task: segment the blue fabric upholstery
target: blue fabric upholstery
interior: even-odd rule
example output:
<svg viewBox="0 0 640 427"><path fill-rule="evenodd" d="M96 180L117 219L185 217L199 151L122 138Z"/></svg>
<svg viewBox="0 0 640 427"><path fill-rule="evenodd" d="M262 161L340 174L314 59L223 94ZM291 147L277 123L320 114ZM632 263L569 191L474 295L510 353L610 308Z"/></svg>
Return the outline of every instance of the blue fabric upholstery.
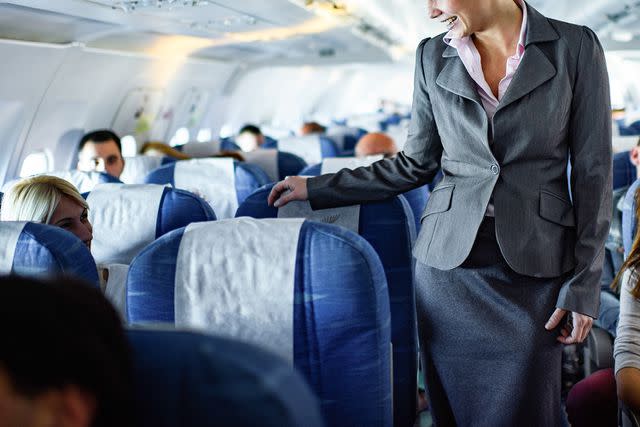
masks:
<svg viewBox="0 0 640 427"><path fill-rule="evenodd" d="M265 172L257 166L244 163L234 162L235 172L236 194L239 204L255 190L260 187L270 182L268 177ZM174 174L176 162L160 167L149 173L144 181L145 183L162 184L168 184L175 185Z"/></svg>
<svg viewBox="0 0 640 427"><path fill-rule="evenodd" d="M216 217L211 206L202 199L196 195L187 191L167 187L164 191L161 202L159 216L157 220L156 238L161 236L171 231L185 226L193 222L212 221L216 220Z"/></svg>
<svg viewBox="0 0 640 427"><path fill-rule="evenodd" d="M636 207L635 193L640 185L640 180L636 180L630 187L626 194L623 202L622 217L622 234L624 250L625 254L624 253L625 258L629 255L636 233L637 228Z"/></svg>
<svg viewBox="0 0 640 427"><path fill-rule="evenodd" d="M424 210L430 194L430 189L431 184L429 184L404 193L402 193L411 208L415 224L416 233L420 232L421 224L420 219ZM303 169L299 174L303 176L316 176L320 175L321 169L321 164L316 164ZM440 179L442 175L440 171Z"/></svg>
<svg viewBox="0 0 640 427"><path fill-rule="evenodd" d="M300 231L296 261L294 293L294 363L320 399L324 418L329 426L391 426L390 337L389 299L383 270L378 257L366 241L352 232L335 226L305 221ZM180 228L155 241L136 258L130 268L128 279L128 310L130 323L138 324L164 322L173 323L175 316L174 307L176 259L184 231Z"/></svg>
<svg viewBox="0 0 640 427"><path fill-rule="evenodd" d="M345 155L346 152L353 152L357 143L361 137L367 134L367 131L359 128L346 127L343 129L339 129L333 133L329 132L327 137L333 141L338 148L341 155Z"/></svg>
<svg viewBox="0 0 640 427"><path fill-rule="evenodd" d="M97 268L92 256L85 244L74 235L58 227L36 223L27 223L19 237L15 251L11 273L28 276L47 276L64 274L74 276L84 280L99 287ZM4 224L0 221L0 227Z"/></svg>
<svg viewBox="0 0 640 427"><path fill-rule="evenodd" d="M415 236L414 217L404 197L396 197L386 201L361 205L359 223L359 234L370 243L380 257L385 273L388 285L392 325L394 388L394 425L399 426L413 425L416 409L415 404L417 361L416 320L413 274L413 261L411 250ZM277 208L267 206L267 197L273 185L269 185L262 188L251 195L238 209L235 217L246 216L257 218L277 218ZM317 253L319 257L326 257L330 251ZM340 263L337 257L335 263Z"/></svg>
<svg viewBox="0 0 640 427"><path fill-rule="evenodd" d="M630 161L630 154L629 150L624 152L616 153L613 157L613 189L616 189L629 186L634 182L637 176L636 166Z"/></svg>
<svg viewBox="0 0 640 427"><path fill-rule="evenodd" d="M300 157L294 154L286 152L278 152L278 163L279 179L282 180L289 176L295 176L299 174L306 166L307 168L307 163Z"/></svg>
<svg viewBox="0 0 640 427"><path fill-rule="evenodd" d="M328 137L324 136L320 136L320 140L321 154L322 158L333 157L338 157L341 155L341 151L333 140ZM265 149L269 148L273 148L278 149L278 145L276 141L275 143L264 144L259 148Z"/></svg>
<svg viewBox="0 0 640 427"><path fill-rule="evenodd" d="M301 376L283 361L257 347L227 339L189 332L150 330L133 330L126 332L133 351L135 394L138 419L136 425L143 427L173 427L177 426L204 427L247 427L256 425L273 427L322 426L319 403Z"/></svg>

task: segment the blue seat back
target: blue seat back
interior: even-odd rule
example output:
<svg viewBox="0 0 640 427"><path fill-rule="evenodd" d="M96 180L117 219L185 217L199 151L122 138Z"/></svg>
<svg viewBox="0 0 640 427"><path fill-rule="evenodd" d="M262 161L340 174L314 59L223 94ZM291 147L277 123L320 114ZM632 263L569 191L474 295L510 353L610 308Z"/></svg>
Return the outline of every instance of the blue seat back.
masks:
<svg viewBox="0 0 640 427"><path fill-rule="evenodd" d="M630 154L629 150L624 152L616 153L613 157L613 190L631 185L637 179L637 173L635 165L630 160Z"/></svg>
<svg viewBox="0 0 640 427"><path fill-rule="evenodd" d="M300 426L319 427L323 425L317 400L305 382L295 370L285 362L255 346L227 339L189 332L150 330L129 330L127 334L133 353L135 394L138 419L137 425L141 427L173 427L177 426L204 427L248 426L295 427Z"/></svg>
<svg viewBox="0 0 640 427"><path fill-rule="evenodd" d="M288 176L295 176L299 174L306 166L307 168L307 163L300 157L294 154L286 152L278 152L278 159L279 179L284 180Z"/></svg>
<svg viewBox="0 0 640 427"><path fill-rule="evenodd" d="M370 243L380 258L385 272L389 293L392 328L394 396L394 422L396 426L412 424L415 416L415 401L417 362L416 319L413 274L413 259L411 251L415 235L414 217L404 197L395 197L386 201L361 205L359 221L359 234ZM247 216L257 218L277 218L278 209L267 205L267 198L273 184L262 188L251 195L238 209L236 217Z"/></svg>
<svg viewBox="0 0 640 427"><path fill-rule="evenodd" d="M353 233L339 227L307 221L300 227L295 264L293 299L293 363L320 399L323 416L329 426L389 426L391 422L390 332L389 303L384 274L379 258L365 240ZM135 259L130 268L128 279L128 314L131 323L175 323L176 261L185 229L179 229L171 232L152 243Z"/></svg>
<svg viewBox="0 0 640 427"><path fill-rule="evenodd" d="M234 162L235 176L235 182L237 199L239 204L254 191L258 188L270 182L266 173L256 166L238 162ZM175 185L174 176L175 167L178 162L175 162L156 169L147 175L145 179L145 183L162 184L168 184Z"/></svg>
<svg viewBox="0 0 640 427"><path fill-rule="evenodd" d="M11 270L13 274L28 276L43 276L70 275L84 280L96 286L99 285L97 270L94 260L85 244L73 234L58 227L42 224L29 222L24 225L16 243ZM9 226L10 222L0 222L0 227ZM1 246L8 242L0 242Z"/></svg>
<svg viewBox="0 0 640 427"><path fill-rule="evenodd" d="M430 195L430 184L425 185L404 193L403 194L411 209L415 225L416 234L419 233L421 226L420 218L426 206L426 204ZM321 172L321 164L316 164L303 169L300 173L301 176L318 176Z"/></svg>

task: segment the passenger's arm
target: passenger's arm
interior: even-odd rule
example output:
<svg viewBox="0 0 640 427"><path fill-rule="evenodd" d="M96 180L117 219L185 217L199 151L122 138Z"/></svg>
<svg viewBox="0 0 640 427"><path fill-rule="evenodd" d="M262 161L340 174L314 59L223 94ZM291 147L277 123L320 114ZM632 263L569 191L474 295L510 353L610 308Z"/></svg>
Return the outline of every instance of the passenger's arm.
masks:
<svg viewBox="0 0 640 427"><path fill-rule="evenodd" d="M382 200L407 191L430 182L440 169L440 160L442 153L442 147L433 115L423 67L423 50L428 39L424 39L417 48L412 112L407 141L404 150L394 158L381 160L368 167L363 167L352 170L344 169L334 174L327 174L312 178L293 177L279 183L274 187L269 197L270 205L278 199L278 207L292 200L310 200L313 209L318 209L350 205L363 202ZM282 191L291 190L289 194L281 197Z"/></svg>
<svg viewBox="0 0 640 427"><path fill-rule="evenodd" d="M598 314L599 296L599 283L604 257L604 245L608 234L612 209L612 170L611 115L608 77L603 50L596 36L590 29L583 27L581 46L578 55L577 73L574 84L569 126L569 145L572 164L571 186L576 223L576 241L574 256L576 263L574 272L568 281L562 285L556 307L595 318Z"/></svg>
<svg viewBox="0 0 640 427"><path fill-rule="evenodd" d="M620 315L614 349L615 366L618 397L634 411L640 411L640 301L630 293L635 284L637 279L629 280L629 273L626 272L622 282L620 297Z"/></svg>

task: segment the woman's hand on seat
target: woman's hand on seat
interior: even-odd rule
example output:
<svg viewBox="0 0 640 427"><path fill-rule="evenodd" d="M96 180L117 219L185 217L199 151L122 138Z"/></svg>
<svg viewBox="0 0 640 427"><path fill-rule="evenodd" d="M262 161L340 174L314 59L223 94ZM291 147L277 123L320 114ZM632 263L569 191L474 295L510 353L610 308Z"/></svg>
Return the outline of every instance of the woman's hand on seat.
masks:
<svg viewBox="0 0 640 427"><path fill-rule="evenodd" d="M281 207L292 201L298 200L301 201L308 200L307 183L307 177L291 176L293 177L288 177L284 180L277 183L272 189L268 199L268 205L276 207Z"/></svg>

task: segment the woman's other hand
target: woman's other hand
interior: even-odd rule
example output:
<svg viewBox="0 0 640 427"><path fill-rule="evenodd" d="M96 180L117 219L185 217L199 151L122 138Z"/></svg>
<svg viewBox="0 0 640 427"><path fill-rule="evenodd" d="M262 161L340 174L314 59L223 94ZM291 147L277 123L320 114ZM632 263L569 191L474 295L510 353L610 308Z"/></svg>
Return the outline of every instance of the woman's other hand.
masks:
<svg viewBox="0 0 640 427"><path fill-rule="evenodd" d="M308 199L307 184L307 178L296 176L288 177L284 180L277 183L272 189L268 199L268 204L278 208L283 206L292 201L298 200L303 201Z"/></svg>
<svg viewBox="0 0 640 427"><path fill-rule="evenodd" d="M571 316L571 322L566 323L561 330L561 336L557 337L557 340L566 345L571 344L575 344L583 342L591 329L594 319L586 315L557 308L551 316L545 326L546 330L551 330L557 327L564 318L567 315Z"/></svg>

